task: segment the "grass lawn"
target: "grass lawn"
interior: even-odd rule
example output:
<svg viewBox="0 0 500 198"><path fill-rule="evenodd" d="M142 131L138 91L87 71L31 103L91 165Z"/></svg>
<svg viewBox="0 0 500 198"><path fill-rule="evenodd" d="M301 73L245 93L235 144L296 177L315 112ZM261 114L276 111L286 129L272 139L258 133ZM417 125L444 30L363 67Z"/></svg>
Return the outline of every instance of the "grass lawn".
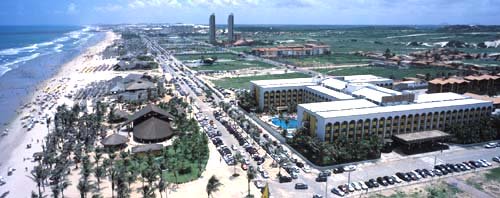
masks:
<svg viewBox="0 0 500 198"><path fill-rule="evenodd" d="M300 67L308 67L326 65L332 65L330 64L340 65L363 64L367 64L373 61L373 60L366 57L359 56L351 54L329 54L331 55L314 56L298 58L286 58L280 59L284 62L290 62Z"/></svg>
<svg viewBox="0 0 500 198"><path fill-rule="evenodd" d="M463 192L456 187L442 182L440 183L431 185L415 187L401 187L404 188L410 188L405 192L399 190L392 194L388 196L380 195L382 194L376 194L369 197L372 198L409 198L407 197L416 198L428 197L437 198L453 198L460 197Z"/></svg>
<svg viewBox="0 0 500 198"><path fill-rule="evenodd" d="M424 74L429 73L432 77L436 77L436 75L440 75L444 72L445 74L450 73L454 74L458 71L452 69L435 67L423 68L411 67L408 69L399 69L391 67L376 67L369 66L365 67L348 67L332 69L315 69L315 71L325 74L338 76L355 75L370 74L374 75L388 78L393 77L396 79L401 79L404 77L414 77L418 74Z"/></svg>
<svg viewBox="0 0 500 198"><path fill-rule="evenodd" d="M264 80L279 79L300 78L304 78L311 77L311 76L301 73L288 73L288 74L266 75L253 76L245 77L223 78L223 79L211 81L217 86L219 86L225 88L244 88L248 89L250 85L249 82L253 80Z"/></svg>
<svg viewBox="0 0 500 198"><path fill-rule="evenodd" d="M238 59L238 56L234 54L228 53L219 53L211 54L207 53L207 54L200 55L202 54L190 55L175 55L175 57L179 60L183 61L190 60L199 60L203 57L207 58L210 57L216 57L219 59L230 59L235 60L233 59Z"/></svg>
<svg viewBox="0 0 500 198"><path fill-rule="evenodd" d="M171 171L167 171L163 173L163 175L164 179L170 183L185 183L194 180L198 178L201 174L198 169L198 161L193 161L195 162L191 162L188 166L189 166L191 170L192 171L186 174L177 174L177 182L174 173ZM202 160L201 162L202 172L204 171L208 160L208 156L204 159L200 159ZM169 153L173 153L173 149L169 147Z"/></svg>
<svg viewBox="0 0 500 198"><path fill-rule="evenodd" d="M490 181L493 181L500 182L500 168L496 168L489 170L485 175L486 179Z"/></svg>
<svg viewBox="0 0 500 198"><path fill-rule="evenodd" d="M210 65L195 67L191 67L192 70L201 71L201 70L206 71L208 70L213 71L235 70L237 70L251 68L273 68L274 66L269 64L258 61L235 60L233 61L215 62L214 64Z"/></svg>

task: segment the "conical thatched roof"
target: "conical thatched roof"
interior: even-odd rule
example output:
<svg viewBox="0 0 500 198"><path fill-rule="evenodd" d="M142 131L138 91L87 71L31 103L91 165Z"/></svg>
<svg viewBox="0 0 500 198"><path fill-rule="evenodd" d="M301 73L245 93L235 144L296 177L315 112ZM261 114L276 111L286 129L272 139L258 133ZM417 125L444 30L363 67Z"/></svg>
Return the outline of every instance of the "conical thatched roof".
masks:
<svg viewBox="0 0 500 198"><path fill-rule="evenodd" d="M135 113L128 119L127 123L131 122L151 112L154 112L163 116L168 117L171 121L173 118L173 116L171 114L155 105L151 104L148 104L147 106Z"/></svg>
<svg viewBox="0 0 500 198"><path fill-rule="evenodd" d="M125 144L128 140L128 138L124 136L120 135L116 133L113 134L108 136L101 141L101 143L105 146L115 146Z"/></svg>
<svg viewBox="0 0 500 198"><path fill-rule="evenodd" d="M136 126L134 126L133 133L135 139L139 139L143 141L151 141L160 140L171 137L173 135L173 131L169 123L163 120L159 119L155 117L150 117L150 118Z"/></svg>

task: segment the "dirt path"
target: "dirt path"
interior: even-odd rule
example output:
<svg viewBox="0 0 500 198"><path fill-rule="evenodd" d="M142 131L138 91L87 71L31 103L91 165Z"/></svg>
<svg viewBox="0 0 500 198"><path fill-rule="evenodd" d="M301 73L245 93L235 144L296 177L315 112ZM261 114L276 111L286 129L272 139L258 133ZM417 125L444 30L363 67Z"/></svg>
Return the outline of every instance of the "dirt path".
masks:
<svg viewBox="0 0 500 198"><path fill-rule="evenodd" d="M494 197L473 187L465 183L464 182L453 177L451 177L444 180L449 184L455 186L461 190L466 192L472 196L472 197L483 198L492 198Z"/></svg>

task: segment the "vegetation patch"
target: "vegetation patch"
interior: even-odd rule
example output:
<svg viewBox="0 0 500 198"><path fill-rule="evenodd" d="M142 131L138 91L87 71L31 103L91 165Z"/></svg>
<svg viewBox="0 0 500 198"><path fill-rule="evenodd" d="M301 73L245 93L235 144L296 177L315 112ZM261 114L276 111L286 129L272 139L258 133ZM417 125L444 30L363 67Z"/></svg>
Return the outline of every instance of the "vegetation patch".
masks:
<svg viewBox="0 0 500 198"><path fill-rule="evenodd" d="M300 67L313 67L329 65L350 65L369 64L374 60L369 58L352 54L331 54L329 55L314 56L298 57L293 57L280 59L281 62L290 63L296 65Z"/></svg>
<svg viewBox="0 0 500 198"><path fill-rule="evenodd" d="M337 76L358 75L370 74L383 77L394 79L401 79L405 77L416 77L417 74L422 74L431 77L440 77L452 75L456 74L457 70L447 68L435 67L410 67L406 69L399 69L396 67L383 67L368 66L364 67L347 67L332 69L315 69L313 70L324 74Z"/></svg>
<svg viewBox="0 0 500 198"><path fill-rule="evenodd" d="M238 59L240 60L224 61L217 61L214 63L210 65L202 65L195 67L191 67L192 70L201 71L219 71L238 70L252 68L271 68L275 67L273 65L258 61L250 60L252 61L242 60Z"/></svg>
<svg viewBox="0 0 500 198"><path fill-rule="evenodd" d="M380 138L374 136L354 142L347 141L347 138L340 136L332 143L320 141L319 139L309 136L307 131L299 128L293 138L288 140L287 143L293 147L312 162L317 165L324 166L346 163L371 159L375 159L380 158L382 146L382 142Z"/></svg>
<svg viewBox="0 0 500 198"><path fill-rule="evenodd" d="M486 179L490 181L493 181L500 182L500 168L496 168L489 170L485 175Z"/></svg>

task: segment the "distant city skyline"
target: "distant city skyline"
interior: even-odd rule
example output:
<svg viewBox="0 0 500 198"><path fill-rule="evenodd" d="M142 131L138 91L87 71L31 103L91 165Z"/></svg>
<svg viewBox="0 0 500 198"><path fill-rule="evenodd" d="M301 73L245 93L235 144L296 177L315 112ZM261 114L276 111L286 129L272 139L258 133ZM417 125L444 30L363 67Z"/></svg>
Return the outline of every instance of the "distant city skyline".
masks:
<svg viewBox="0 0 500 198"><path fill-rule="evenodd" d="M115 0L87 0L83 1L69 0L24 0L20 1L5 0L0 3L0 25L75 25L98 24L139 23L181 23L208 24L207 16L215 12L217 24L226 24L228 15L233 12L236 17L235 24L309 24L342 25L428 25L453 24L469 24L500 25L500 3L496 0L400 0L396 1L388 0L272 0Z"/></svg>

